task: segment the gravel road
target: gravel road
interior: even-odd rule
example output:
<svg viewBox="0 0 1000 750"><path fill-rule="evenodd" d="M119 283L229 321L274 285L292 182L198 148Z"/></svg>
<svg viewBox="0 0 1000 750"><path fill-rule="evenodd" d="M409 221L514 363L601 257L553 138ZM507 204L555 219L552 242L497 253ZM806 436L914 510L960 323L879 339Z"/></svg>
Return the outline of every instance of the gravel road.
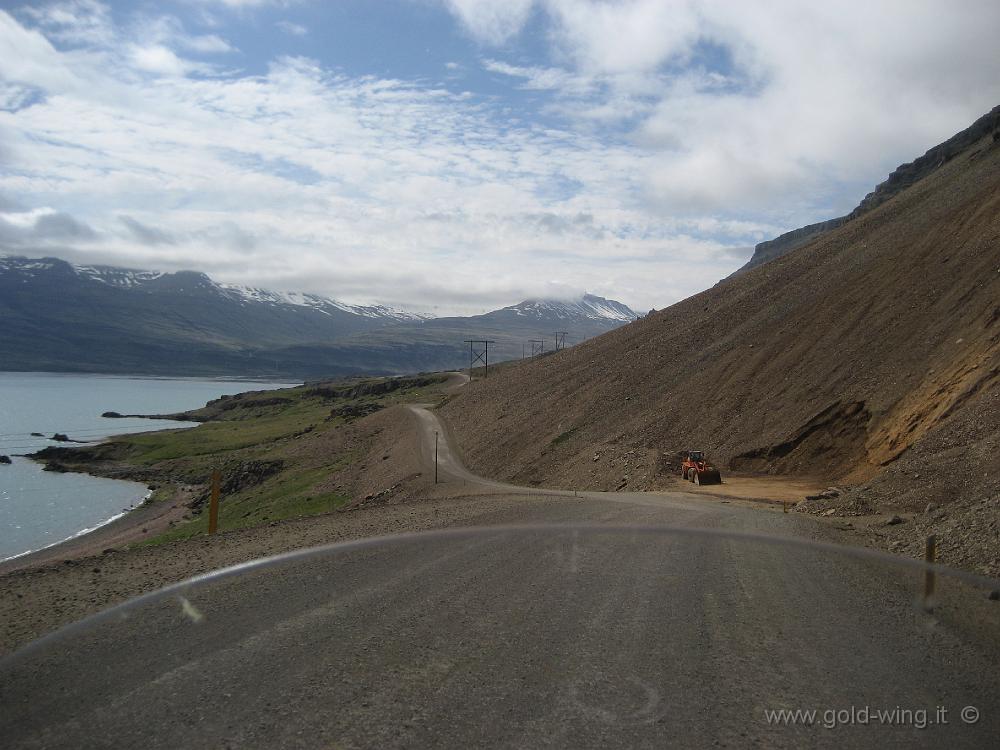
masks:
<svg viewBox="0 0 1000 750"><path fill-rule="evenodd" d="M949 581L932 616L914 603L922 576L879 560L805 548L800 541L823 535L815 520L680 494L539 492L476 479L461 466L434 415L418 409L425 461L433 461L434 431L438 432L443 484L496 498L475 515L480 532L448 531L347 545L173 590L0 662L0 736L5 747L662 747L666 746L989 747L1000 733L1000 646L994 601ZM817 711L811 725L769 721L767 712L782 709ZM763 543L742 535L749 532L792 541ZM551 525L531 530L496 527L509 523Z"/></svg>

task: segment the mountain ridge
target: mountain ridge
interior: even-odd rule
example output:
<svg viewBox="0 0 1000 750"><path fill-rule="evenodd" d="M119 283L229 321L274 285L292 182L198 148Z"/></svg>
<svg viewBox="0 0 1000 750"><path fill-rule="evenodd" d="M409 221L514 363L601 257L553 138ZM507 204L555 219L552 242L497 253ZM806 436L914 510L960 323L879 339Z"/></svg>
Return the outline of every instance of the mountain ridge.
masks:
<svg viewBox="0 0 1000 750"><path fill-rule="evenodd" d="M990 134L994 143L1000 140L1000 104L978 119L971 125L930 149L921 156L898 167L861 200L857 207L847 214L785 232L775 238L759 243L749 261L731 276L737 275L795 250L824 234L860 217L887 201L917 182L932 173L985 136Z"/></svg>
<svg viewBox="0 0 1000 750"><path fill-rule="evenodd" d="M171 272L153 271L106 265L77 265L61 259L45 257L36 259L13 255L0 255L0 273L50 270L64 264L78 276L117 288L153 291L162 291L165 285L176 291L185 291L184 283L191 291L204 290L228 294L248 302L262 302L268 304L283 304L314 308L322 312L326 309L334 309L371 318L387 318L395 320L419 320L429 316L378 305L353 305L319 295L300 292L283 292L254 287L216 282L202 272L190 270Z"/></svg>
<svg viewBox="0 0 1000 750"><path fill-rule="evenodd" d="M571 329L574 344L635 318L635 313L621 303L588 294L575 301L528 301L477 316L437 318L376 305L351 305L321 296L218 283L198 271L159 272L98 265L75 265L61 259L0 255L0 349L5 353L0 367L9 370L42 370L171 375L248 375L282 377L318 377L363 374L396 374L454 368L467 364L466 338L489 338L497 341L490 354L493 361L519 357L524 339L548 336L558 329Z"/></svg>

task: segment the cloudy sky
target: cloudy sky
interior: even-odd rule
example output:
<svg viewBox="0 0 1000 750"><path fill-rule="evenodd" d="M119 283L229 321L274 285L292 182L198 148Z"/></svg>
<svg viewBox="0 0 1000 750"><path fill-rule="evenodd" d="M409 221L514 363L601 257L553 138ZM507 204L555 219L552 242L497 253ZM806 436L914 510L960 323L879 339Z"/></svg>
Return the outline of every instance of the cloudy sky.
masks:
<svg viewBox="0 0 1000 750"><path fill-rule="evenodd" d="M895 166L924 152L1000 102L1000 4L993 0L840 0L830 3L777 0L764 4L709 0L161 0L0 2L0 252L162 270L201 269L219 280L443 312L479 312L532 296L568 296L585 290L624 301L638 310L660 308L707 287L745 262L753 245L785 230L847 212Z"/></svg>

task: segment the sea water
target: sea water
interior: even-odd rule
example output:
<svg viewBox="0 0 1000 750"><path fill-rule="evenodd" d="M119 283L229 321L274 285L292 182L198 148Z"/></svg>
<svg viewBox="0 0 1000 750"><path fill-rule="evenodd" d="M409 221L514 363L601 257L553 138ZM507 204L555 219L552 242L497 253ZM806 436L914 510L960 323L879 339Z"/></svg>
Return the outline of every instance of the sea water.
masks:
<svg viewBox="0 0 1000 750"><path fill-rule="evenodd" d="M158 378L68 374L0 372L0 455L11 456L11 465L0 465L0 560L47 547L112 520L143 501L149 492L143 484L93 477L85 474L46 472L39 463L18 456L56 445L74 445L50 440L53 434L62 433L74 440L95 442L112 435L163 429L193 428L194 423L162 420L102 418L101 413L112 411L124 414L159 414L179 412L203 406L208 400L250 390L272 389L294 385L243 381ZM32 437L33 431L46 437Z"/></svg>

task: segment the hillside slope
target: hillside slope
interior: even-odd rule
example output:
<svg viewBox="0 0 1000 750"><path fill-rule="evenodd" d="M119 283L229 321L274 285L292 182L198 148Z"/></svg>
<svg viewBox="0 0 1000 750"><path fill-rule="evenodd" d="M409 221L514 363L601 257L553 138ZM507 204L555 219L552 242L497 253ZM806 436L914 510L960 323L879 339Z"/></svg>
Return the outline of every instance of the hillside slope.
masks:
<svg viewBox="0 0 1000 750"><path fill-rule="evenodd" d="M472 468L489 476L521 482L601 488L666 486L675 471L666 453L698 447L729 469L808 474L861 487L840 500L860 512L875 507L921 507L929 501L996 499L1000 491L1000 145L990 131L921 180L866 213L794 251L662 311L559 354L508 369L470 387L443 408Z"/></svg>

